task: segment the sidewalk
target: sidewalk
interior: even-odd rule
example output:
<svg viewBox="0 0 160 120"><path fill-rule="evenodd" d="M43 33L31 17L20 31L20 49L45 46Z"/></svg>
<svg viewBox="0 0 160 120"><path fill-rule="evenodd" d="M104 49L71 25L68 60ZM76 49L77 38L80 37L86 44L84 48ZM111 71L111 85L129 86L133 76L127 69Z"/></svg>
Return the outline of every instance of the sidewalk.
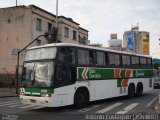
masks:
<svg viewBox="0 0 160 120"><path fill-rule="evenodd" d="M5 97L14 97L18 96L16 93L16 88L0 88L0 98Z"/></svg>

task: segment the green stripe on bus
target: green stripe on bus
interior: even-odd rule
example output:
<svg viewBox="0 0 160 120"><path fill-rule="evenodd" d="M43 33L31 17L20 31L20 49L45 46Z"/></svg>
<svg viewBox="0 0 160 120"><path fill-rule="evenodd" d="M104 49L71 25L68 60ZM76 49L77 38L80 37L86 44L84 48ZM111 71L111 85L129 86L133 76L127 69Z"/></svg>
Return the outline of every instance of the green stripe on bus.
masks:
<svg viewBox="0 0 160 120"><path fill-rule="evenodd" d="M149 78L153 77L153 70L151 69L146 69L148 70L142 69L128 69L112 68L96 68L82 67L78 67L77 69L78 73L77 71L77 76L78 80L93 80L97 79L96 80L100 79L104 80L102 79L117 79L117 87L127 87L128 85L129 78Z"/></svg>
<svg viewBox="0 0 160 120"><path fill-rule="evenodd" d="M129 70L130 70L131 73L130 74L129 78L139 78L143 77L146 78L153 77L153 70L151 69L146 69L148 70L142 69L127 69L113 68L114 69L110 68L111 69L107 68L96 68L82 67L78 67L77 70L78 71L77 74L77 78L80 80L87 80L102 79L113 79L118 77L115 77L115 69L119 69L120 73L119 72L120 76L119 74L120 77L118 78L124 78L129 76L126 76L126 74L128 71Z"/></svg>
<svg viewBox="0 0 160 120"><path fill-rule="evenodd" d="M122 87L122 79L117 79L117 87Z"/></svg>
<svg viewBox="0 0 160 120"><path fill-rule="evenodd" d="M109 78L113 78L114 76L114 69L102 69L104 68L100 69L94 68L90 68L84 67L86 68L77 68L78 73L78 77L76 78L81 79L87 79L89 80L96 79Z"/></svg>
<svg viewBox="0 0 160 120"><path fill-rule="evenodd" d="M54 93L54 92L53 88L23 88L23 92L27 92L36 93ZM21 87L20 90L22 89Z"/></svg>

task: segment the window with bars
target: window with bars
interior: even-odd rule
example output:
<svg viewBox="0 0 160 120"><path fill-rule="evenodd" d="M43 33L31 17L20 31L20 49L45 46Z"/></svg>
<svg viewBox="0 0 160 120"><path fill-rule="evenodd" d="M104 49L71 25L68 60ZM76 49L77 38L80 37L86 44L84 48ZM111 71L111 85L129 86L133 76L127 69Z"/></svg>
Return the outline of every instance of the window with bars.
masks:
<svg viewBox="0 0 160 120"><path fill-rule="evenodd" d="M73 32L73 40L75 40L76 42L77 38L77 33L74 29Z"/></svg>
<svg viewBox="0 0 160 120"><path fill-rule="evenodd" d="M36 29L40 31L41 31L42 27L42 20L38 18L36 20Z"/></svg>
<svg viewBox="0 0 160 120"><path fill-rule="evenodd" d="M68 38L69 36L69 28L65 27L64 30L64 36Z"/></svg>

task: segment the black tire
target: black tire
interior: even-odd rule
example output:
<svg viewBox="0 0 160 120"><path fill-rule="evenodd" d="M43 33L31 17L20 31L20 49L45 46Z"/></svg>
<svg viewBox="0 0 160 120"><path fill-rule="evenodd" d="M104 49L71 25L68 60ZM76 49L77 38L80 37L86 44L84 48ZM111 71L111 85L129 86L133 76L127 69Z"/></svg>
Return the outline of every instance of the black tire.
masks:
<svg viewBox="0 0 160 120"><path fill-rule="evenodd" d="M78 89L80 90L76 91L74 99L74 105L76 108L80 108L84 107L88 104L89 100L89 96L87 91L82 89Z"/></svg>
<svg viewBox="0 0 160 120"><path fill-rule="evenodd" d="M136 96L138 97L142 95L143 91L143 85L140 83L138 83L136 90Z"/></svg>
<svg viewBox="0 0 160 120"><path fill-rule="evenodd" d="M130 99L134 97L135 95L135 88L133 84L130 84L128 88L128 98L130 98Z"/></svg>

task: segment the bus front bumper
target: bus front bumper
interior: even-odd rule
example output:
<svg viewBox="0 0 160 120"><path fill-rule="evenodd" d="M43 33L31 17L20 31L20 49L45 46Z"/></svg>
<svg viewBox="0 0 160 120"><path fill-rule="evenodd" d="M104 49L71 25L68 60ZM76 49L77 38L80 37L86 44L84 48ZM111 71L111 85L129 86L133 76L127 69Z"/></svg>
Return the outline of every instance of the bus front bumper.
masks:
<svg viewBox="0 0 160 120"><path fill-rule="evenodd" d="M42 97L38 97L28 96L20 95L20 101L25 104L29 104L38 105L46 107L54 107L54 102L53 98Z"/></svg>

